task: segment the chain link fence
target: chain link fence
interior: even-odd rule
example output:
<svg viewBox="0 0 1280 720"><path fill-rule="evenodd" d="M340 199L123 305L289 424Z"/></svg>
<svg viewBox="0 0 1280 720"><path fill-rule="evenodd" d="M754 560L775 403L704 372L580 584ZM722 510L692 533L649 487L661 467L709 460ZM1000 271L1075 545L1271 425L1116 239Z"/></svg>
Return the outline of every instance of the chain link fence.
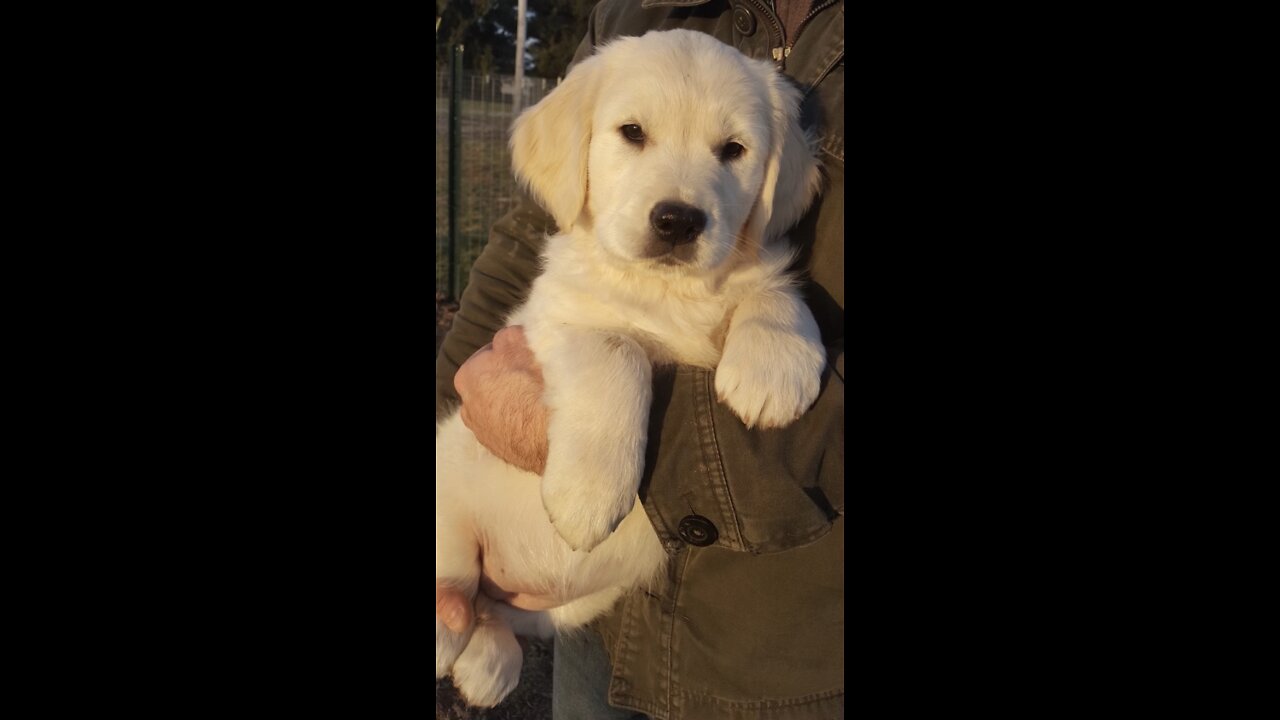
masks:
<svg viewBox="0 0 1280 720"><path fill-rule="evenodd" d="M435 75L436 164L435 173L436 201L436 287L442 291L448 288L451 273L459 296L465 286L472 264L487 241L490 225L515 205L517 187L510 167L509 130L514 117L515 85L514 76L484 75L463 72L458 89L461 104L460 135L455 141L460 143L460 192L452 198L449 191L450 128L449 117L453 93L450 69L437 67ZM554 88L556 80L525 77L521 107L526 108L537 102ZM455 252L456 267L449 267L449 203L456 203L458 222Z"/></svg>

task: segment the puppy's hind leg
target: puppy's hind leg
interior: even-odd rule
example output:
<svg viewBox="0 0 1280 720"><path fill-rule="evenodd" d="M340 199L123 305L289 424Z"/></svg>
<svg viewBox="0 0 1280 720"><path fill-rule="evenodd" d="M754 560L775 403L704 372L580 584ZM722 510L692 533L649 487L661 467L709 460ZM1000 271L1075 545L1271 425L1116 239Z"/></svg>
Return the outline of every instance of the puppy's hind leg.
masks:
<svg viewBox="0 0 1280 720"><path fill-rule="evenodd" d="M481 569L479 544L469 523L455 519L448 519L436 515L436 582L460 590L470 602L476 597ZM472 638L474 625L463 633L454 633L436 616L436 678L440 679L449 674L459 656Z"/></svg>
<svg viewBox="0 0 1280 720"><path fill-rule="evenodd" d="M454 664L452 671L453 682L465 700L475 707L491 707L502 701L518 685L523 661L523 652L510 625L495 610L496 603L482 594L476 600L476 622L469 642Z"/></svg>

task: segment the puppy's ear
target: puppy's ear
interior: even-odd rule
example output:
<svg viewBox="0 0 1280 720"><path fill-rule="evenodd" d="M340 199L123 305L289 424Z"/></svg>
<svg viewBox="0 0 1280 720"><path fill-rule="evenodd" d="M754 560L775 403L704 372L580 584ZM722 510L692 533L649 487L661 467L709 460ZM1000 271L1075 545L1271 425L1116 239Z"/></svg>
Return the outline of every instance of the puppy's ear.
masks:
<svg viewBox="0 0 1280 720"><path fill-rule="evenodd" d="M601 65L597 55L581 61L554 90L538 103L521 114L514 122L511 140L513 168L518 179L525 184L553 217L561 232L567 232L577 219L585 204L587 188L587 163L592 121Z"/></svg>
<svg viewBox="0 0 1280 720"><path fill-rule="evenodd" d="M771 124L771 144L766 162L761 194L746 231L764 245L776 240L797 223L815 199L821 183L821 174L812 139L806 134L799 122L800 91L768 63L761 63L768 87L772 111Z"/></svg>

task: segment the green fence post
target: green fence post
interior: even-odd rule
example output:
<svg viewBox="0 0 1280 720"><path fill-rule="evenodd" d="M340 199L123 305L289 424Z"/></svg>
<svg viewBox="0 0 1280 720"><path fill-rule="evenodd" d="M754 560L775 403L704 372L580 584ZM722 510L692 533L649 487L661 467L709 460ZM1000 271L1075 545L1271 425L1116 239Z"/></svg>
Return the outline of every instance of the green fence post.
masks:
<svg viewBox="0 0 1280 720"><path fill-rule="evenodd" d="M457 300L457 248L459 240L458 207L460 202L461 142L460 122L462 105L461 94L463 45L456 45L453 49L451 65L452 74L449 127L449 183L448 210L449 226L448 249L448 295L450 300Z"/></svg>

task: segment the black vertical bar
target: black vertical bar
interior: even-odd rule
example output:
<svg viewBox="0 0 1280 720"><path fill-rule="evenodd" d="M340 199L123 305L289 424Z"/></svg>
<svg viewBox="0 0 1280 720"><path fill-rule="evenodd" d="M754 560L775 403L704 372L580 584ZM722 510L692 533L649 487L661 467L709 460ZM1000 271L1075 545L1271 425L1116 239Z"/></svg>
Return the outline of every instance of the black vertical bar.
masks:
<svg viewBox="0 0 1280 720"><path fill-rule="evenodd" d="M448 296L450 300L457 300L457 251L459 230L458 223L458 206L460 201L461 143L460 121L461 113L462 57L463 45L456 45L453 49L451 65L452 74L449 127L449 194L448 205L449 211L448 266Z"/></svg>

